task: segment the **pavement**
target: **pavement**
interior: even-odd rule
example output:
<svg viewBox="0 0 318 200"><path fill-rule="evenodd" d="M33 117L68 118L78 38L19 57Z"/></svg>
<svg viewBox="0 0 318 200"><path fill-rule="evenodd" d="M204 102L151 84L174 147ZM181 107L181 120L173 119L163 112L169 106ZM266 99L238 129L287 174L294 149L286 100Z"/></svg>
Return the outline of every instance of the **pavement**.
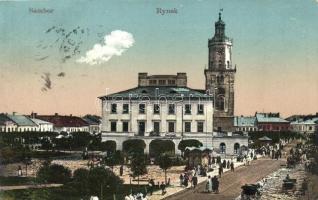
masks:
<svg viewBox="0 0 318 200"><path fill-rule="evenodd" d="M0 191L16 190L23 189L28 189L41 188L56 187L60 187L64 184L37 184L33 185L27 185L11 186L0 186Z"/></svg>
<svg viewBox="0 0 318 200"><path fill-rule="evenodd" d="M148 198L151 200L164 199L171 200L198 199L202 200L206 199L223 200L232 200L239 196L241 192L241 186L248 183L255 183L274 171L278 170L281 166L281 165L286 163L284 159L278 160L274 160L267 158L260 158L260 159L252 161L250 165L245 167L243 163L235 163L235 171L231 172L227 169L223 172L225 172L219 180L220 181L219 194L209 193L204 192L206 183L207 177L199 177L199 183L196 189L190 187L186 188L177 186L168 187L166 195L161 195L161 191L156 191L153 195ZM215 171L208 173L211 177L218 174L218 170L213 170Z"/></svg>

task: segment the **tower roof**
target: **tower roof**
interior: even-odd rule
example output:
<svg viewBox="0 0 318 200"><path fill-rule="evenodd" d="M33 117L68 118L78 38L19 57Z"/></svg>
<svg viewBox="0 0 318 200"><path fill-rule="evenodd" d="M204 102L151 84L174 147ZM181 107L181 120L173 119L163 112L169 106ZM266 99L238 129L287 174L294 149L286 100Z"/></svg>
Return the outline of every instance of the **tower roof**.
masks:
<svg viewBox="0 0 318 200"><path fill-rule="evenodd" d="M218 25L225 25L224 21L222 19L222 15L220 11L219 13L219 18L217 22L215 22L216 27Z"/></svg>

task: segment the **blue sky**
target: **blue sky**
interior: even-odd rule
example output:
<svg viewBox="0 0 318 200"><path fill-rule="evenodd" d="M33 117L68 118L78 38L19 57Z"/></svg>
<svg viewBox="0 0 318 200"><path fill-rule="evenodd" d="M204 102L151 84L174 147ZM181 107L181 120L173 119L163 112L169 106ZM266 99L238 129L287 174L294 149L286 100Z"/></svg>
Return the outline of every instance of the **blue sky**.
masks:
<svg viewBox="0 0 318 200"><path fill-rule="evenodd" d="M238 67L236 86L236 114L252 114L256 111L280 111L286 115L293 113L308 113L317 111L318 91L317 69L318 57L318 2L314 0L248 0L236 1L232 0L220 1L214 0L184 1L178 0L144 1L103 1L91 0L83 1L65 0L54 1L0 1L0 58L2 62L0 66L0 90L4 98L0 105L0 111L8 112L15 111L26 113L32 111L51 113L57 112L78 114L91 113L98 113L99 109L96 97L104 94L107 87L113 92L135 86L138 72L144 71L153 74L174 74L179 71L188 73L189 86L196 88L204 88L204 67L207 63L207 40L214 34L214 22L217 20L219 9L223 8L223 19L226 23L226 34L234 40L233 61ZM77 63L76 60L100 41L98 34L106 35L115 30L122 30L133 34L135 44L120 56L114 56L107 62L93 66L83 63ZM61 26L69 30L78 26L89 30L89 34L84 35L80 53L63 64L59 58L57 49L40 50L36 47L40 42L52 41L56 36L44 33L51 26ZM52 73L52 89L45 92L41 91L43 73ZM177 8L177 14L160 15L156 13L156 8L169 9ZM29 8L38 9L54 9L52 13L41 14L29 12ZM48 55L47 59L39 62L35 59L39 54ZM53 77L53 75L64 71L66 76L62 78ZM15 101L21 94L26 100L22 102ZM42 102L51 102L55 104L49 108ZM90 94L81 98L82 93ZM74 105L75 100L81 108ZM61 98L65 100L56 103Z"/></svg>

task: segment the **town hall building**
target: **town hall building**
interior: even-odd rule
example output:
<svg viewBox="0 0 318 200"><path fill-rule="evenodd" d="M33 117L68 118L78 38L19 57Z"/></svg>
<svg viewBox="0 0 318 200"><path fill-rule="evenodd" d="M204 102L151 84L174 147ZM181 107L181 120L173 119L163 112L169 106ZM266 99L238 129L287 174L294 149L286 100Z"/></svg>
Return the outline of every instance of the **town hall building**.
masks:
<svg viewBox="0 0 318 200"><path fill-rule="evenodd" d="M174 151L177 155L181 153L178 149L178 144L183 140L193 139L201 142L205 147L217 150L222 153L232 155L237 154L240 147L248 147L248 137L234 133L234 80L236 69L232 64L231 56L232 52L232 43L230 39L225 36L225 24L221 18L221 14L219 14L219 19L215 24L215 34L209 41L208 45L209 49L209 67L204 71L206 79L206 86L205 90L192 89L187 86L187 73L178 73L175 75L148 75L148 73L138 73L138 86L127 90L99 97L102 102L102 124L101 129L103 141L116 141L116 150L122 150L124 142L131 139L139 139L144 141L145 145L145 153L149 153L151 146L151 142L155 140L168 140L174 143Z"/></svg>

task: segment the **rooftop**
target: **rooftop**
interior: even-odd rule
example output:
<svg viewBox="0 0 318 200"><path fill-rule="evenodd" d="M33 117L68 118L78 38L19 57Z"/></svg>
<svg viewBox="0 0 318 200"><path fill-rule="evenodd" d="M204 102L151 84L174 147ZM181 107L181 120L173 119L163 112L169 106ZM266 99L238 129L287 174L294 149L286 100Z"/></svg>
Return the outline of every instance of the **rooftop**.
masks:
<svg viewBox="0 0 318 200"><path fill-rule="evenodd" d="M256 116L257 122L262 123L288 123L290 122L286 120L279 117L279 113L273 113L272 115L270 114L260 113L256 113Z"/></svg>
<svg viewBox="0 0 318 200"><path fill-rule="evenodd" d="M0 113L0 125L6 125L7 120L8 121L12 121L13 120L9 120L11 119L7 117L6 114Z"/></svg>
<svg viewBox="0 0 318 200"><path fill-rule="evenodd" d="M252 116L246 117L242 116L238 116L234 118L234 126L255 126L256 124L256 117Z"/></svg>
<svg viewBox="0 0 318 200"><path fill-rule="evenodd" d="M38 125L43 124L53 124L51 122L45 121L40 119L34 118L30 118L34 123Z"/></svg>
<svg viewBox="0 0 318 200"><path fill-rule="evenodd" d="M19 126L36 126L36 124L28 117L23 115L13 114L8 114L7 117L9 118L15 123Z"/></svg>
<svg viewBox="0 0 318 200"><path fill-rule="evenodd" d="M93 125L99 125L101 122L101 117L94 115L85 115L83 118L83 120L87 122L88 124Z"/></svg>
<svg viewBox="0 0 318 200"><path fill-rule="evenodd" d="M108 95L99 97L101 99L117 99L121 100L122 99L141 100L156 99L160 100L169 99L179 100L184 99L196 99L207 100L211 98L211 97L201 91L203 90L197 90L186 87L163 86L145 86L143 87L137 87L122 91Z"/></svg>
<svg viewBox="0 0 318 200"><path fill-rule="evenodd" d="M37 115L38 120L39 119L53 123L55 127L79 127L88 126L88 123L81 118L76 116L63 116L56 114L54 115Z"/></svg>

